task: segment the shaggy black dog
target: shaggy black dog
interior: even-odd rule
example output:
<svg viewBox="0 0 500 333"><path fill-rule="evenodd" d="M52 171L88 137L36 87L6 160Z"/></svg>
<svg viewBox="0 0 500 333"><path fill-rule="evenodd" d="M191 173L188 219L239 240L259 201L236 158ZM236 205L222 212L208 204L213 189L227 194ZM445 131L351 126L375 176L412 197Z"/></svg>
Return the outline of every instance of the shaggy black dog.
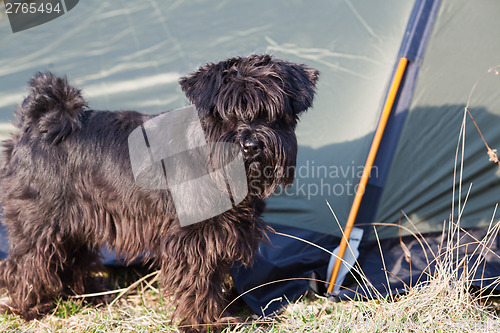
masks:
<svg viewBox="0 0 500 333"><path fill-rule="evenodd" d="M254 253L265 236L266 228L259 216L264 208L264 199L273 193L279 184L288 185L292 183L298 143L294 133L299 114L311 106L319 72L306 66L276 59L269 55L251 55L208 64L180 80L181 88L196 108L207 140L217 142L230 142L241 146L249 186L248 195L232 209L201 222L181 228L169 190L150 190L139 187L134 181L127 140L132 131L154 117L133 111L90 111L79 90L69 85L66 79L39 73L29 83L30 93L18 110L18 130L3 145L3 164L1 168L1 205L10 243L9 257L0 264L0 288L7 289L11 302L2 308L29 320L41 316L49 310L56 297L92 291L92 278L101 268L99 250L104 246L115 249L117 255L129 262L143 257L161 269L161 289L175 300L175 315L185 331L206 331L209 323L211 331L222 329L223 324L233 319L222 312L225 304L224 281L234 262L239 260L246 265L251 264Z"/></svg>

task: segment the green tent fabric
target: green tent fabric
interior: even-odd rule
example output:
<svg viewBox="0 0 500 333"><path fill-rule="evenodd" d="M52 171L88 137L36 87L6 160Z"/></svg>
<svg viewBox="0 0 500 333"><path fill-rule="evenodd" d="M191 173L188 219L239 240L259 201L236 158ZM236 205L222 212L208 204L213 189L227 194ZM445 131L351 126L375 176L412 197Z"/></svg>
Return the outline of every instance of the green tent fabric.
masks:
<svg viewBox="0 0 500 333"><path fill-rule="evenodd" d="M439 231L451 216L454 161L465 106L474 83L480 81L470 101L470 110L486 140L493 149L500 147L500 133L497 129L500 121L500 78L493 73L487 74L488 69L500 64L500 44L493 42L500 31L500 21L495 17L500 11L500 3L493 1L443 1L431 33L408 114L389 173L388 180L381 199L376 221L398 222L400 209L405 212L421 233ZM461 198L463 204L470 186L470 191L461 220L461 226L465 228L487 226L492 219L496 221L495 206L500 200L500 183L498 165L489 161L484 143L470 118L466 117L464 169ZM378 227L379 236L383 238L393 237L396 227ZM458 215L458 192L455 198L455 221ZM412 228L410 223L403 219L403 225ZM456 184L458 190L458 174Z"/></svg>
<svg viewBox="0 0 500 333"><path fill-rule="evenodd" d="M307 64L321 71L314 107L302 118L297 134L300 147L296 182L293 187L269 200L265 221L296 226L325 233L339 234L339 228L326 203L327 199L341 222L346 220L354 192L378 119L386 90L410 13L414 4L413 0L386 0L383 6L375 2L357 1L251 1L223 2L215 5L211 2L158 2L82 1L68 13L46 24L13 34L4 15L0 22L0 42L3 46L0 65L0 120L7 121L13 119L12 113L26 92L25 83L36 71L50 70L65 75L82 89L93 109L133 109L155 113L184 106L188 103L177 83L177 79L209 61L218 61L229 57L254 53L271 53L277 57ZM4 125L4 135L9 131Z"/></svg>

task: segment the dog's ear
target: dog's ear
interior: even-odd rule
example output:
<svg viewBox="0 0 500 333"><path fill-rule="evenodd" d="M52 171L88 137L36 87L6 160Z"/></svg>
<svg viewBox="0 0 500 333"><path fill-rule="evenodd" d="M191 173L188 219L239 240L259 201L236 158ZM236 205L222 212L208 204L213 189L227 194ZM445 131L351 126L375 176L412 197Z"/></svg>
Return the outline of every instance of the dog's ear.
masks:
<svg viewBox="0 0 500 333"><path fill-rule="evenodd" d="M296 114L303 112L312 106L316 85L319 75L319 71L302 64L297 64L289 63L285 68L287 72L286 90L291 99L291 105Z"/></svg>
<svg viewBox="0 0 500 333"><path fill-rule="evenodd" d="M198 111L202 111L204 113L208 113L214 107L216 94L220 88L222 80L223 69L220 64L208 63L208 64L200 68L193 73L183 77L179 81L182 90L190 101L192 103L197 107Z"/></svg>

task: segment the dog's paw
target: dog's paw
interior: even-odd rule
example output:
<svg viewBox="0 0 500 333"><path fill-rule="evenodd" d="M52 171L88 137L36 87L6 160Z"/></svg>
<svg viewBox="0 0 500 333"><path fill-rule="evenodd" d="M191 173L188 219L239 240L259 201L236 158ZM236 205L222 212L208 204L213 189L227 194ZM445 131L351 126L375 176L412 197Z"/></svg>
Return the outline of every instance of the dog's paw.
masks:
<svg viewBox="0 0 500 333"><path fill-rule="evenodd" d="M229 332L236 327L240 326L243 322L241 318L228 315L227 316L220 318L215 325L217 333L218 332Z"/></svg>
<svg viewBox="0 0 500 333"><path fill-rule="evenodd" d="M10 315L14 314L14 313L13 309L9 306L7 304L7 300L1 299L0 302L0 316L6 315Z"/></svg>
<svg viewBox="0 0 500 333"><path fill-rule="evenodd" d="M0 304L0 316L9 315L16 315L20 317L24 320L28 322L35 319L39 319L52 307L49 305L44 306L40 305L30 309L29 310L16 308L7 304Z"/></svg>
<svg viewBox="0 0 500 333"><path fill-rule="evenodd" d="M228 332L237 325L241 325L242 322L240 318L228 315L224 316L224 317L217 319L217 321L211 323L197 324L190 324L185 321L181 321L179 328L183 333L193 333L208 332L215 333Z"/></svg>

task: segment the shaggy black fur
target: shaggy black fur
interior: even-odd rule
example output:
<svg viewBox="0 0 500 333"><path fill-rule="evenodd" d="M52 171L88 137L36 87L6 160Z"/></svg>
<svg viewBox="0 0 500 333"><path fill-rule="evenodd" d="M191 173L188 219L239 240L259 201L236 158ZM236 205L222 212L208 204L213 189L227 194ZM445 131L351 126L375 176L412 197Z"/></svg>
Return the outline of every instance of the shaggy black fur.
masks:
<svg viewBox="0 0 500 333"><path fill-rule="evenodd" d="M1 205L11 247L8 258L0 264L0 288L6 288L11 300L5 310L18 314L28 320L41 316L50 309L56 297L87 292L92 286L92 273L101 269L99 251L104 246L114 248L118 256L129 262L141 257L160 267L162 290L174 299L176 307L174 318L180 319L185 331L207 331L205 324L213 324L210 329L220 330L231 318L222 313L225 302L223 290L224 281L234 262L238 260L247 265L251 264L254 253L265 236L265 226L259 216L264 208L264 200L281 184L287 185L292 182L297 150L297 144L294 132L299 114L312 105L318 72L305 66L272 58L268 55L253 55L245 58L237 57L216 64L210 63L180 80L180 84L190 101L196 105L207 140L241 144L249 180L249 194L237 207L211 219L184 227L179 226L169 190L146 190L135 185L130 163L127 139L131 131L153 117L133 111L114 112L86 110L87 105L79 90L69 85L66 79L39 73L29 83L30 94L19 108L18 130L3 145L3 164L1 168Z"/></svg>

